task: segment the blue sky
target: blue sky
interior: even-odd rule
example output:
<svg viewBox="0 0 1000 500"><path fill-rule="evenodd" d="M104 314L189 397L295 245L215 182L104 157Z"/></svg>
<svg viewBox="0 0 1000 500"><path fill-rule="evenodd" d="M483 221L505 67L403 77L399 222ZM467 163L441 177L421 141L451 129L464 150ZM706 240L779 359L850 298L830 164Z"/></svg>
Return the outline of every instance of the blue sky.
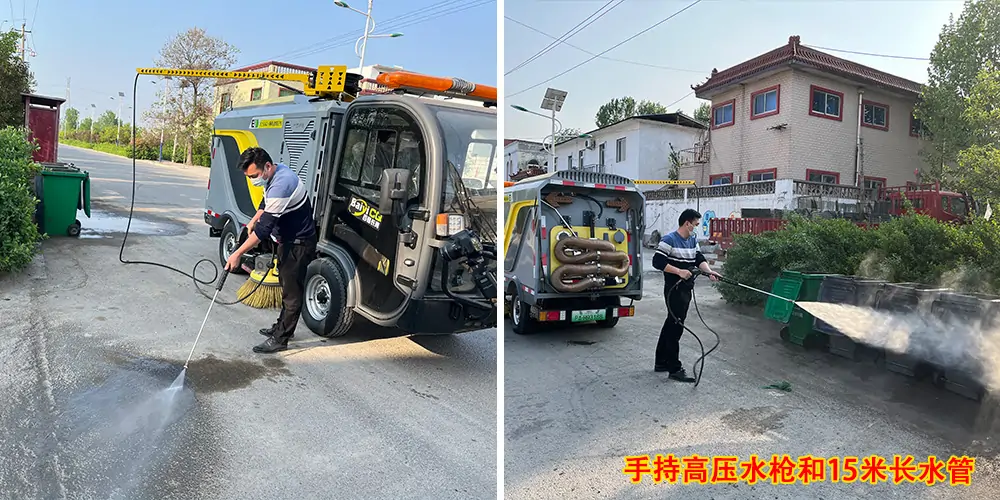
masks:
<svg viewBox="0 0 1000 500"><path fill-rule="evenodd" d="M30 31L28 47L37 54L29 59L39 93L64 97L69 76L71 106L80 110L84 119L91 103L97 104L97 115L106 110L117 110L117 103L109 98L125 91L130 105L135 68L152 66L162 46L173 36L196 26L240 49L237 65L247 65L272 59L315 67L321 64L358 65L353 43L364 29L364 15L335 6L332 0L289 0L282 2L251 0L236 2L181 0L167 2L111 0L0 0L0 22L6 31L13 23L19 30L23 19ZM375 33L402 31L402 38L369 40L365 64L397 65L415 71L497 85L497 0L375 0L372 15L377 24ZM139 117L155 98L156 89L145 76L140 79L138 97ZM365 11L367 0L348 0L351 6Z"/></svg>
<svg viewBox="0 0 1000 500"><path fill-rule="evenodd" d="M532 90L512 96L593 56L562 43L530 63L504 77L501 93L506 98L505 138L540 140L550 133L550 120L510 109L513 103L538 112L546 88L551 86L569 92L558 118L565 127L592 130L597 109L612 98L625 96L656 101L691 114L701 101L691 95L691 86L706 80L713 68L722 70L787 43L790 35L800 35L802 45L910 57L928 57L949 14L960 15L962 0L861 1L811 0L704 0L658 27L604 55L634 63L599 58ZM596 55L690 4L693 0L627 0L567 41ZM503 15L558 38L606 4L608 0L505 0ZM509 71L551 43L553 39L504 18L504 73ZM849 54L833 51L829 53L922 83L926 81L927 62Z"/></svg>

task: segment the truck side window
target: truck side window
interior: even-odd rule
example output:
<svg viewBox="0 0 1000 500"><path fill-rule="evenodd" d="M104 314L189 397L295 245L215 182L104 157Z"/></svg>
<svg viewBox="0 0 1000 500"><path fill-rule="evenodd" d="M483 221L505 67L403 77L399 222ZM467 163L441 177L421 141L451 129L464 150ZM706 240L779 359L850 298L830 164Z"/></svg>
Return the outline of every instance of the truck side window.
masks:
<svg viewBox="0 0 1000 500"><path fill-rule="evenodd" d="M411 171L410 199L419 198L426 156L421 132L415 120L402 110L394 108L363 107L349 111L343 164L336 182L369 201L377 204L380 197L379 183L384 170L391 168L405 168Z"/></svg>
<svg viewBox="0 0 1000 500"><path fill-rule="evenodd" d="M966 204L964 198L955 197L951 199L951 206L953 214L962 216L966 215Z"/></svg>
<svg viewBox="0 0 1000 500"><path fill-rule="evenodd" d="M533 213L533 207L525 206L518 209L515 219L515 224L512 229L510 239L505 250L505 267L508 271L512 268L517 257L517 250L520 245L525 228Z"/></svg>

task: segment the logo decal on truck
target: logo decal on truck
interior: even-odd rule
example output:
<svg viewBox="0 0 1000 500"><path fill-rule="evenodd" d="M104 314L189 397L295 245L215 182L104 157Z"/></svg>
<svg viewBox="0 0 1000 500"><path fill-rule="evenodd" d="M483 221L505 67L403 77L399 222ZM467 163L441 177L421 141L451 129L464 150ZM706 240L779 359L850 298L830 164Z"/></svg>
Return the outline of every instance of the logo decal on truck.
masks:
<svg viewBox="0 0 1000 500"><path fill-rule="evenodd" d="M382 216L376 208L371 206L364 200L352 196L350 200L349 207L350 212L354 217L358 218L373 228L379 231L382 218Z"/></svg>
<svg viewBox="0 0 1000 500"><path fill-rule="evenodd" d="M284 123L282 116L271 116L269 117L256 117L251 120L250 129L279 129L283 127Z"/></svg>

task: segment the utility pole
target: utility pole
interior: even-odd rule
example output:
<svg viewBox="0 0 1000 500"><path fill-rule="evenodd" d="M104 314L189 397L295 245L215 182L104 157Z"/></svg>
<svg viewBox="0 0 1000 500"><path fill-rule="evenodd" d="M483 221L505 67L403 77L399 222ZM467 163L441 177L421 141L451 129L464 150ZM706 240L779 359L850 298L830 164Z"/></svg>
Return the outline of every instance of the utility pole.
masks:
<svg viewBox="0 0 1000 500"><path fill-rule="evenodd" d="M26 23L22 23L21 34L21 57L23 62L26 62L26 34L31 33L31 31L26 31Z"/></svg>
<svg viewBox="0 0 1000 500"><path fill-rule="evenodd" d="M67 77L66 101L66 108L68 109L70 106L70 87L71 77Z"/></svg>
<svg viewBox="0 0 1000 500"><path fill-rule="evenodd" d="M120 119L122 106L124 99L125 94L122 92L118 92L119 98L119 104L117 118L116 146L120 145L120 131L121 121Z"/></svg>

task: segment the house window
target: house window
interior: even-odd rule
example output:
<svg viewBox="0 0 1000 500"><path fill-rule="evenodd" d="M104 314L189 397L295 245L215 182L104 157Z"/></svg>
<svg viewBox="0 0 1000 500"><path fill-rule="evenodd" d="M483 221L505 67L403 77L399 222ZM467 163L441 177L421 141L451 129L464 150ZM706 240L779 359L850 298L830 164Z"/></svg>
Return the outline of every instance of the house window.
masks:
<svg viewBox="0 0 1000 500"><path fill-rule="evenodd" d="M279 97L284 97L291 96L295 94L296 93L291 90L283 88L282 87L279 91Z"/></svg>
<svg viewBox="0 0 1000 500"><path fill-rule="evenodd" d="M766 169L749 171L747 174L747 180L751 182L774 180L776 177L776 168Z"/></svg>
<svg viewBox="0 0 1000 500"><path fill-rule="evenodd" d="M888 130L888 124L889 108L887 105L865 100L863 103L863 117L862 124L867 127L882 130Z"/></svg>
<svg viewBox="0 0 1000 500"><path fill-rule="evenodd" d="M810 182L829 184L839 184L839 173L833 172L807 169L806 173L807 179Z"/></svg>
<svg viewBox="0 0 1000 500"><path fill-rule="evenodd" d="M584 160L584 150L579 150L579 168L583 168L585 163Z"/></svg>
<svg viewBox="0 0 1000 500"><path fill-rule="evenodd" d="M250 101L254 101L261 100L262 96L262 88L256 88L251 90Z"/></svg>
<svg viewBox="0 0 1000 500"><path fill-rule="evenodd" d="M230 93L225 93L221 95L220 113L232 108L232 101Z"/></svg>
<svg viewBox="0 0 1000 500"><path fill-rule="evenodd" d="M751 96L751 119L755 119L778 114L780 108L779 103L780 85L771 87L754 92Z"/></svg>
<svg viewBox="0 0 1000 500"><path fill-rule="evenodd" d="M838 92L813 85L810 88L811 100L810 115L820 117L836 120L842 120L843 102L844 93Z"/></svg>
<svg viewBox="0 0 1000 500"><path fill-rule="evenodd" d="M566 158L568 159L567 163L568 169L573 169L573 157L574 156L570 155Z"/></svg>
<svg viewBox="0 0 1000 500"><path fill-rule="evenodd" d="M734 119L735 99L719 104L712 109L712 128L715 129L726 127L734 124Z"/></svg>
<svg viewBox="0 0 1000 500"><path fill-rule="evenodd" d="M916 118L911 114L910 118L909 133L910 137L917 137L919 138L927 136L927 131L920 120Z"/></svg>
<svg viewBox="0 0 1000 500"><path fill-rule="evenodd" d="M721 174L711 175L709 179L710 185L719 185L732 184L733 180L733 173L727 173L725 174Z"/></svg>
<svg viewBox="0 0 1000 500"><path fill-rule="evenodd" d="M616 162L621 162L625 161L626 155L626 138L623 137L618 139L616 143Z"/></svg>
<svg viewBox="0 0 1000 500"><path fill-rule="evenodd" d="M864 188L868 190L880 190L886 186L886 178L864 176Z"/></svg>
<svg viewBox="0 0 1000 500"><path fill-rule="evenodd" d="M606 143L601 143L599 146L599 165L602 169L605 165L605 153Z"/></svg>

